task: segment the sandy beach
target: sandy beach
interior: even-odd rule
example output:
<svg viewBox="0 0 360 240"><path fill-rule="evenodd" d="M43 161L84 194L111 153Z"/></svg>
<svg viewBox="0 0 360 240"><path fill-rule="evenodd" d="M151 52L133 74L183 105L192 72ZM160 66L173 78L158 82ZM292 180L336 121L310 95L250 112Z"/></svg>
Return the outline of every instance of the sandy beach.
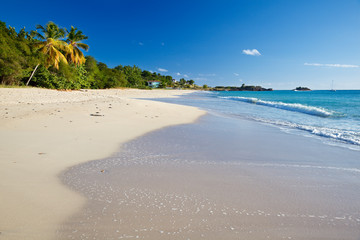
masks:
<svg viewBox="0 0 360 240"><path fill-rule="evenodd" d="M63 2L38 0L35 4L31 1L1 1L0 13L0 240L360 240L360 64L357 57L360 35L360 0L344 1L252 1L248 0L226 1L91 1Z"/></svg>
<svg viewBox="0 0 360 240"><path fill-rule="evenodd" d="M220 114L209 110L208 114L196 107L217 103L196 93L176 99L177 95L191 93L186 91L103 90L75 91L68 92L39 89L0 89L1 100L0 149L0 239L178 239L247 239L251 240L284 239L318 240L323 239L339 239L358 240L360 236L360 174L359 151L344 147L325 144L321 138L311 137L290 133L274 126L231 115ZM137 98L167 98L166 102L151 101ZM195 107L178 105L190 101Z"/></svg>
<svg viewBox="0 0 360 240"><path fill-rule="evenodd" d="M58 175L69 167L92 160L101 159L109 156L115 152L123 143L149 132L168 126L193 122L206 112L196 108L137 99L134 98L167 98L188 93L187 91L177 91L155 90L151 91L133 90L103 90L73 91L69 92L40 89L21 89L1 88L0 93L0 223L0 239L52 239L59 225L85 204L85 200L81 195L70 190L59 180Z"/></svg>

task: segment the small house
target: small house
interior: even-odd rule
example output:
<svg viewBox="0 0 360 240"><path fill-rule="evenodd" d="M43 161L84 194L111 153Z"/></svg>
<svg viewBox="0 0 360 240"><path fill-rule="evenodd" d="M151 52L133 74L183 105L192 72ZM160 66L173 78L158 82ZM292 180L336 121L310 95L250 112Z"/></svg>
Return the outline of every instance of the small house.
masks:
<svg viewBox="0 0 360 240"><path fill-rule="evenodd" d="M161 82L157 80L153 80L151 81L147 81L147 86L151 87L152 88L158 88L159 87Z"/></svg>

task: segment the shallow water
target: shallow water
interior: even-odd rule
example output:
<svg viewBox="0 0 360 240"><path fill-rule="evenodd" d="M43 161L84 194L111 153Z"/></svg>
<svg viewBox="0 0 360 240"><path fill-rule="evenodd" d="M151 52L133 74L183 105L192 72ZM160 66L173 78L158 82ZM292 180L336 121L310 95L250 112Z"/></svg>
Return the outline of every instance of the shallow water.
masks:
<svg viewBox="0 0 360 240"><path fill-rule="evenodd" d="M162 100L164 101L200 107L208 111L236 118L243 118L275 126L285 131L305 136L319 138L328 144L345 147L360 151L360 90L342 90L334 92L322 90L306 92L282 91L249 92L245 91L199 92L179 98Z"/></svg>
<svg viewBox="0 0 360 240"><path fill-rule="evenodd" d="M64 223L59 230L59 239L360 239L360 152L327 145L316 139L287 134L275 128L250 121L207 115L194 124L172 127L153 132L124 145L118 153L107 159L88 162L71 168L62 175L63 182L86 197L88 201L86 206Z"/></svg>

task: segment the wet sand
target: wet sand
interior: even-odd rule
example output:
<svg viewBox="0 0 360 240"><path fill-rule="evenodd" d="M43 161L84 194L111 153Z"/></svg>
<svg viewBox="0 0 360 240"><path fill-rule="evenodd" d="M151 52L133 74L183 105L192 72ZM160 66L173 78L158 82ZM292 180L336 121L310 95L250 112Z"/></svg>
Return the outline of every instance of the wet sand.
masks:
<svg viewBox="0 0 360 240"><path fill-rule="evenodd" d="M67 170L60 177L65 184L85 197L87 202L83 209L62 223L58 231L58 239L305 239L360 239L360 152L323 144L320 140L285 133L276 128L245 120L220 117L209 114L194 124L171 127L153 132L129 142L110 158L78 165Z"/></svg>
<svg viewBox="0 0 360 240"><path fill-rule="evenodd" d="M195 108L143 100L137 100L133 98L155 98L172 97L190 92L180 91L154 90L150 91L131 89L121 90L117 89L74 91L69 92L34 88L0 88L0 240L37 239L53 239L60 223L82 208L86 201L84 197L68 188L60 182L58 175L69 167L89 161L107 157L116 152L121 144L151 131L178 124L191 123L205 112Z"/></svg>

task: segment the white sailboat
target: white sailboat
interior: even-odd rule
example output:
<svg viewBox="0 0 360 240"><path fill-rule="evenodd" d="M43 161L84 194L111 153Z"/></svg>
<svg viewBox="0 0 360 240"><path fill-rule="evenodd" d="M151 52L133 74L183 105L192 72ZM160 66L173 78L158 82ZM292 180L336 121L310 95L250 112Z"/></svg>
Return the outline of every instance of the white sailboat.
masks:
<svg viewBox="0 0 360 240"><path fill-rule="evenodd" d="M330 91L334 92L337 91L333 88L334 80L332 80L332 84L331 89Z"/></svg>

